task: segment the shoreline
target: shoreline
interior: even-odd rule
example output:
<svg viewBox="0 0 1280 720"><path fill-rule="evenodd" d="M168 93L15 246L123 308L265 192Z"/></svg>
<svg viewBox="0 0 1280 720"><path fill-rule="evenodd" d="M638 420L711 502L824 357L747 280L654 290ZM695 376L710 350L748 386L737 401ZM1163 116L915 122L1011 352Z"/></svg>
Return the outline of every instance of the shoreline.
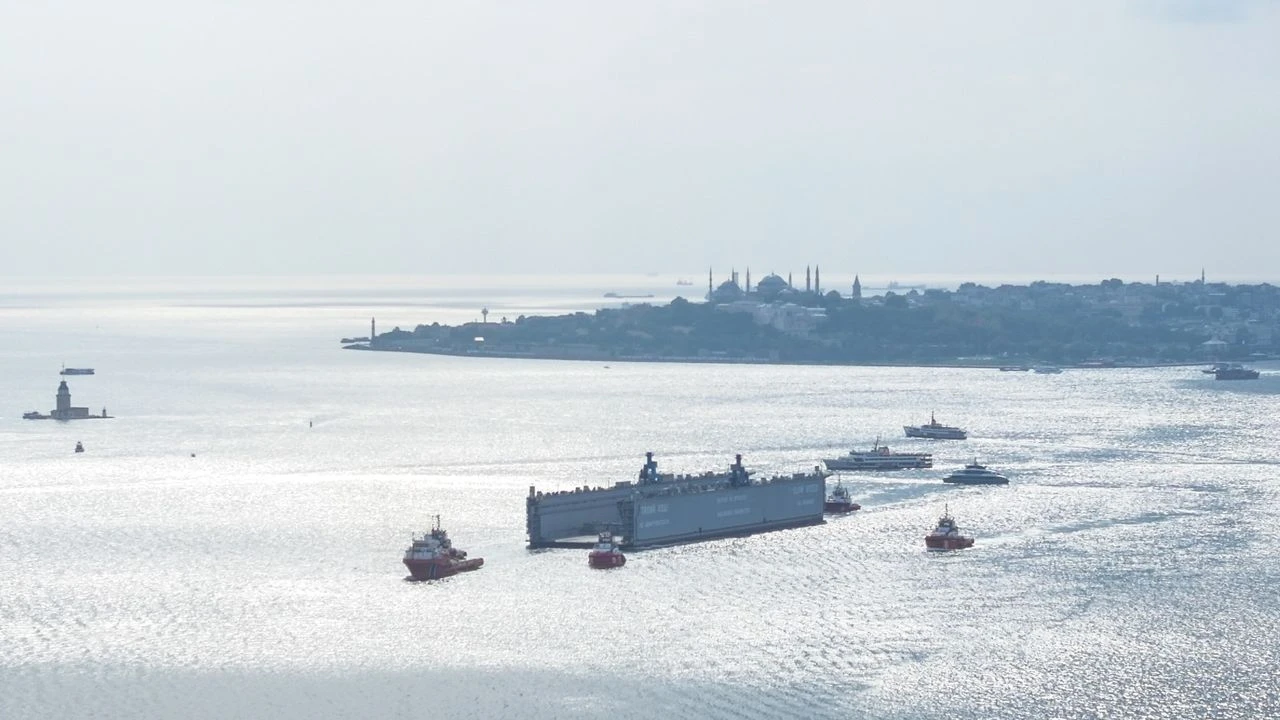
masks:
<svg viewBox="0 0 1280 720"><path fill-rule="evenodd" d="M917 361L896 363L892 362L795 361L749 358L686 356L610 356L603 353L597 356L574 356L526 351L486 351L398 347L375 348L359 343L343 345L342 349L372 352L392 352L474 358L555 360L585 362L759 365L854 367L974 369L997 370L1015 365L998 363L973 363L951 362L924 363ZM1118 363L1102 365L1065 364L1048 366L1062 369L1085 370L1136 369L1171 367L1196 367L1211 364L1211 361L1161 363ZM1007 372L1029 372L1034 374L1033 366L1027 365L1025 370L1012 370Z"/></svg>

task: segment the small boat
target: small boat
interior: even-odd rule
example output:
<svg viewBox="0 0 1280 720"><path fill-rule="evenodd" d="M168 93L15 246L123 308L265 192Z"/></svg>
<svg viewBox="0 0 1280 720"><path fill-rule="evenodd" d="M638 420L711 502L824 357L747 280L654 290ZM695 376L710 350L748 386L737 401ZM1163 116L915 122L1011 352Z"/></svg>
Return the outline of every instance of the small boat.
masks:
<svg viewBox="0 0 1280 720"><path fill-rule="evenodd" d="M971 547L974 543L974 538L962 535L955 521L944 506L944 514L939 520L935 529L924 537L927 550L944 551L961 549Z"/></svg>
<svg viewBox="0 0 1280 720"><path fill-rule="evenodd" d="M484 563L482 558L467 558L467 552L454 548L446 531L441 526L438 514L434 526L429 532L413 537L411 546L405 551L403 562L410 572L413 580L427 580L445 578L461 572L479 569Z"/></svg>
<svg viewBox="0 0 1280 720"><path fill-rule="evenodd" d="M907 437L947 440L963 440L967 438L966 431L958 427L943 425L937 422L932 412L929 423L918 426L904 426L904 432Z"/></svg>
<svg viewBox="0 0 1280 720"><path fill-rule="evenodd" d="M862 509L860 505L853 501L847 488L843 486L841 482L837 480L837 484L827 496L824 503L824 513L842 514Z"/></svg>
<svg viewBox="0 0 1280 720"><path fill-rule="evenodd" d="M626 564L626 558L617 544L611 531L606 531L598 534L598 542L589 553L588 558L589 567L599 569L606 569L620 567Z"/></svg>
<svg viewBox="0 0 1280 720"><path fill-rule="evenodd" d="M43 419L47 417L38 411L30 411L28 412L24 412L23 419Z"/></svg>
<svg viewBox="0 0 1280 720"><path fill-rule="evenodd" d="M74 448L74 453L82 453L85 451L83 446L81 442L77 441L77 442Z"/></svg>
<svg viewBox="0 0 1280 720"><path fill-rule="evenodd" d="M1215 367L1213 373L1216 380L1241 380L1258 379L1260 374L1257 370L1246 367L1238 363L1232 363L1222 367Z"/></svg>
<svg viewBox="0 0 1280 720"><path fill-rule="evenodd" d="M986 485L1005 484L1009 482L1008 478L985 467L975 461L956 471L944 478L944 482L955 484L979 484Z"/></svg>
<svg viewBox="0 0 1280 720"><path fill-rule="evenodd" d="M932 453L911 453L891 451L889 447L879 444L878 438L870 451L851 451L843 457L822 460L829 471L886 471L932 467Z"/></svg>
<svg viewBox="0 0 1280 720"><path fill-rule="evenodd" d="M1001 366L997 369L1002 372L1024 372L1030 370L1031 368L1027 366L1023 365L1017 365L1015 366Z"/></svg>
<svg viewBox="0 0 1280 720"><path fill-rule="evenodd" d="M1035 374L1058 374L1063 371L1060 367L1048 365L1039 365L1032 367Z"/></svg>
<svg viewBox="0 0 1280 720"><path fill-rule="evenodd" d="M70 368L63 366L59 374L65 376L84 375L94 375L96 371L92 368Z"/></svg>

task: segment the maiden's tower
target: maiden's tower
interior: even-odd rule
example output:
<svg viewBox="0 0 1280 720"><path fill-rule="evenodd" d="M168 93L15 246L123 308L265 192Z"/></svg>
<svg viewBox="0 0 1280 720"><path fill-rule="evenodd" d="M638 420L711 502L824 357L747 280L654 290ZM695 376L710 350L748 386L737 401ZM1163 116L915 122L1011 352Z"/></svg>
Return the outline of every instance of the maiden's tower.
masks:
<svg viewBox="0 0 1280 720"><path fill-rule="evenodd" d="M103 419L110 418L104 406L100 415L91 414L87 407L72 407L71 402L71 395L66 381L62 380L59 384L55 400L56 406L46 415L33 410L24 414L24 419L46 419L65 420L88 419Z"/></svg>

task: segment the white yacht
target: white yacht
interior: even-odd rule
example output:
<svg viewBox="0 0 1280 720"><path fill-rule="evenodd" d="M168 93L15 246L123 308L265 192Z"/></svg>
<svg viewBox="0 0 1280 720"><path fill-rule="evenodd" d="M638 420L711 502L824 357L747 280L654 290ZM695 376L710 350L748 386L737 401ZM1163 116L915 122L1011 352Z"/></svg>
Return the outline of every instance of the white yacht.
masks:
<svg viewBox="0 0 1280 720"><path fill-rule="evenodd" d="M1005 484L1009 482L1008 478L980 464L975 461L966 465L963 469L952 472L945 478L943 482L957 484Z"/></svg>

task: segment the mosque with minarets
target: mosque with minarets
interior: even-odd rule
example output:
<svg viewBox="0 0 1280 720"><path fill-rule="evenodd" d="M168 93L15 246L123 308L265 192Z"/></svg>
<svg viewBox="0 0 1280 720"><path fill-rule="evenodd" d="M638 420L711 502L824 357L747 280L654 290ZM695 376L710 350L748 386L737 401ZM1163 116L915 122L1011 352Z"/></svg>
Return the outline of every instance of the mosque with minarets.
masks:
<svg viewBox="0 0 1280 720"><path fill-rule="evenodd" d="M738 271L732 270L728 279L716 287L712 269L708 273L707 301L716 305L718 311L737 313L750 313L757 324L772 326L784 332L804 334L814 329L826 316L825 308L814 305L814 301L823 297L821 282L820 267L816 265L805 269L804 290L795 287L789 273L786 279L772 272L753 285L749 268L746 272L744 284L740 284ZM856 301L861 297L860 280L855 276L850 297Z"/></svg>
<svg viewBox="0 0 1280 720"><path fill-rule="evenodd" d="M739 273L732 269L729 277L718 286L714 284L714 271L709 269L706 299L713 303L730 303L748 299L758 302L796 301L823 296L821 284L820 266L806 266L803 291L795 286L789 273L786 279L773 272L760 280L753 286L749 267L746 271L744 282L739 283ZM859 277L855 274L849 298L855 300L860 300L862 296L862 289Z"/></svg>

